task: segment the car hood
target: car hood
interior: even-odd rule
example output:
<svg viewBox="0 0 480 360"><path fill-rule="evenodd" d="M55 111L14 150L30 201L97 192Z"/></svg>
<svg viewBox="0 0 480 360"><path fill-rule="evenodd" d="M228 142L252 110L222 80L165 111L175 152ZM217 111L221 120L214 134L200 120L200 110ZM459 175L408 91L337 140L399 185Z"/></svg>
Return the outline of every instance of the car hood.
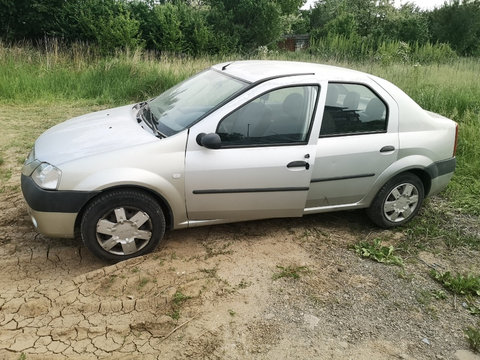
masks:
<svg viewBox="0 0 480 360"><path fill-rule="evenodd" d="M56 165L84 157L159 140L149 131L144 130L137 121L135 117L137 110L131 105L100 111L73 118L57 125L44 132L37 140L35 144L35 158Z"/></svg>

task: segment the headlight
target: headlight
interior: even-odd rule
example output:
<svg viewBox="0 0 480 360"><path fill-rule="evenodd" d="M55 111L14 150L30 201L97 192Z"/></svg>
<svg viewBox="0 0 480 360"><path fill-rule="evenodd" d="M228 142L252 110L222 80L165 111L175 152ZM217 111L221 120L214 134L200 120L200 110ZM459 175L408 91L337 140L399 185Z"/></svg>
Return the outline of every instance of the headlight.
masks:
<svg viewBox="0 0 480 360"><path fill-rule="evenodd" d="M40 187L44 189L51 190L56 190L59 184L61 176L61 170L50 164L43 162L35 169L31 176L35 183Z"/></svg>

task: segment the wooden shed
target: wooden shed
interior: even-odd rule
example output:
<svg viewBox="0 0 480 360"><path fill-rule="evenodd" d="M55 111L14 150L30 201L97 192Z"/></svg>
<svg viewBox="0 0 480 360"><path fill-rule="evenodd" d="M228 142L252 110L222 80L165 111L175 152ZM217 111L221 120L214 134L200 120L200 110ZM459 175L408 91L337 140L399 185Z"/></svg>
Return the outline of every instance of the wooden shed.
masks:
<svg viewBox="0 0 480 360"><path fill-rule="evenodd" d="M309 46L309 40L310 36L307 34L294 34L292 35L286 35L283 40L278 42L278 47L281 49L294 52L303 50L308 48Z"/></svg>

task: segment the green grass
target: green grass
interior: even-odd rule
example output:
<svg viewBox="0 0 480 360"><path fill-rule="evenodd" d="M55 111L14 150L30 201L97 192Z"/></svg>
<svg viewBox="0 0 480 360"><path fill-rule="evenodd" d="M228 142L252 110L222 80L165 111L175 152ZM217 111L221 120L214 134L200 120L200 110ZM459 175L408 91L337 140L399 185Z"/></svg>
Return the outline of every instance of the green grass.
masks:
<svg viewBox="0 0 480 360"><path fill-rule="evenodd" d="M467 247L473 249L480 249L480 240L474 229L476 228L477 220L473 218L464 226L452 218L452 208L453 204L445 201L427 201L424 204L420 214L404 227L397 229L405 235L405 241L400 242L398 245L399 250L408 253L415 253L419 250L425 250L434 248L445 245L449 250L460 247Z"/></svg>
<svg viewBox="0 0 480 360"><path fill-rule="evenodd" d="M413 64L448 63L455 60L459 56L446 44L421 44L417 43L411 44L401 41L381 41L374 39L368 39L358 36L348 36L334 34L317 39L311 39L310 44L310 52L318 56L327 57L338 62L347 61L361 63L376 63L386 66L396 63Z"/></svg>
<svg viewBox="0 0 480 360"><path fill-rule="evenodd" d="M65 100L89 99L101 104L123 104L148 98L156 95L189 76L209 66L213 61L206 59L200 60L173 58L156 58L145 52L120 53L115 57L102 58L83 56L69 48L47 53L26 46L20 47L4 47L0 45L0 101L11 103L19 103L37 101L46 101L55 102Z"/></svg>

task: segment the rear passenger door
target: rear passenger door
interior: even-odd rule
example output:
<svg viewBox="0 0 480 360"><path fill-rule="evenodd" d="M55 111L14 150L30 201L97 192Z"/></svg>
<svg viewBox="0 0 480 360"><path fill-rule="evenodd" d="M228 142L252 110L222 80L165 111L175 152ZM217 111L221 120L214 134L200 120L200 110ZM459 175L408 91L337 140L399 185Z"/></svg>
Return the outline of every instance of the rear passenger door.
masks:
<svg viewBox="0 0 480 360"><path fill-rule="evenodd" d="M340 83L329 83L317 148L310 189L307 199L306 208L311 210L320 207L332 207L355 204L362 200L370 191L381 174L397 159L399 146L398 133L398 109L394 100L380 88L374 88L372 84Z"/></svg>

